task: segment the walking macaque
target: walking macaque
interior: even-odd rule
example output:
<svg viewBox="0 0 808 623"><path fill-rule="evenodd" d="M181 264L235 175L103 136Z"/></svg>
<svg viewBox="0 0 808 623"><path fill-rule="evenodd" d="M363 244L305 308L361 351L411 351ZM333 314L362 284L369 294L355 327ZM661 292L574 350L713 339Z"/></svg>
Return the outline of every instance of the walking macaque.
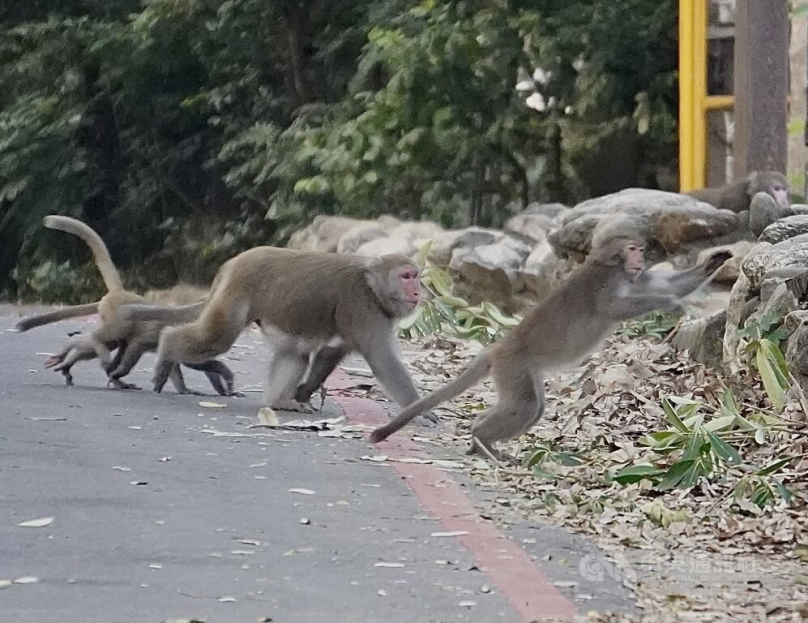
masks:
<svg viewBox="0 0 808 623"><path fill-rule="evenodd" d="M544 381L547 374L579 363L590 353L623 321L656 310L679 312L683 309L679 299L706 283L717 269L732 255L727 252L716 252L703 265L682 271L667 273L645 271L644 238L627 221L619 221L595 233L591 252L584 264L569 280L532 310L520 323L501 340L483 351L460 376L408 406L391 422L373 431L371 441L380 442L403 427L419 414L465 391L490 374L498 395L498 402L478 415L471 427L472 439L468 454L479 452L500 461L504 455L492 447L495 442L508 440L523 434L539 420L545 407Z"/></svg>
<svg viewBox="0 0 808 623"><path fill-rule="evenodd" d="M171 300L191 298L197 300L205 296L204 290L184 285L142 296L124 289L120 275L110 257L108 249L98 234L83 222L66 216L48 215L43 221L46 227L74 234L83 240L90 248L108 291L102 299L95 303L67 307L21 320L16 327L21 332L64 319L98 312L101 323L90 334L71 337L60 352L46 360L46 367L62 372L68 385L73 385L71 368L78 361L99 357L106 372L117 372L109 382L119 389L139 389L135 385L122 382L120 378L129 372L144 353L156 349L160 332L166 324L160 321L140 322L123 321L119 316L119 308L126 303L146 303L158 298ZM205 373L215 390L222 395L240 395L233 391L234 375L226 365L217 361L207 361L188 366ZM188 389L179 368L171 371L172 382L180 394L199 394ZM179 314L176 321L183 322L193 320L202 306L187 306L184 312ZM118 347L115 359L111 358L111 349Z"/></svg>
<svg viewBox="0 0 808 623"><path fill-rule="evenodd" d="M737 181L717 188L707 188L691 191L686 194L720 209L725 209L738 213L749 209L752 198L757 192L767 192L781 208L789 208L788 183L784 175L776 171L757 171Z"/></svg>
<svg viewBox="0 0 808 623"><path fill-rule="evenodd" d="M376 377L395 401L402 407L418 399L417 391L399 355L393 329L395 322L411 313L421 300L419 268L404 255L390 255L374 258L300 251L262 246L244 252L226 262L217 274L209 299L197 320L183 325L168 327L161 333L154 379L154 390L160 392L174 364L205 361L229 350L244 328L255 320L269 339L272 351L265 397L266 405L277 408L298 408L295 399L315 390L346 353L356 351L363 355ZM159 318L170 312L155 306L127 305L128 316L140 320ZM308 367L311 354L316 352L309 381L297 390Z"/></svg>

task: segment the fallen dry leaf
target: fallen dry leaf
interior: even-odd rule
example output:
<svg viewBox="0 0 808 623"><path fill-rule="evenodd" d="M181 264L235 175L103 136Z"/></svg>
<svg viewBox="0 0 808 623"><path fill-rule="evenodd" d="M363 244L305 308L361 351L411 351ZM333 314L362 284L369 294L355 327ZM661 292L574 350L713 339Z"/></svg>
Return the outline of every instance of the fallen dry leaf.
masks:
<svg viewBox="0 0 808 623"><path fill-rule="evenodd" d="M54 520L54 517L45 517L42 518L24 521L17 524L17 526L24 527L45 527L51 525Z"/></svg>

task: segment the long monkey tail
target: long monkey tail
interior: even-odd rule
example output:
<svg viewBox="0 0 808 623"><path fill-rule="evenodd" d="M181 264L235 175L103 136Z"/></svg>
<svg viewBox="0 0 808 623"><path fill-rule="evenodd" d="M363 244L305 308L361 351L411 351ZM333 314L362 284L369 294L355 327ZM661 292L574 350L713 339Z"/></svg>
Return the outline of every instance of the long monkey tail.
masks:
<svg viewBox="0 0 808 623"><path fill-rule="evenodd" d="M98 234L86 224L73 218L59 215L48 215L42 220L45 227L70 233L82 239L89 247L94 257L97 266L101 274L108 292L123 291L123 284L119 273L112 260L107 247Z"/></svg>
<svg viewBox="0 0 808 623"><path fill-rule="evenodd" d="M209 300L207 298L192 304L181 306L169 306L138 304L132 304L122 305L119 309L119 315L123 320L130 321L142 321L159 320L169 325L185 323L194 321Z"/></svg>
<svg viewBox="0 0 808 623"><path fill-rule="evenodd" d="M470 388L488 375L490 366L490 351L481 352L462 374L442 387L431 392L403 409L398 416L387 424L374 430L370 436L371 442L377 443L385 439L402 428L419 415L433 408L439 404L456 396Z"/></svg>
<svg viewBox="0 0 808 623"><path fill-rule="evenodd" d="M98 309L98 302L67 307L50 312L25 318L16 324L15 329L20 332L24 332L30 329L69 318L87 315L97 313Z"/></svg>

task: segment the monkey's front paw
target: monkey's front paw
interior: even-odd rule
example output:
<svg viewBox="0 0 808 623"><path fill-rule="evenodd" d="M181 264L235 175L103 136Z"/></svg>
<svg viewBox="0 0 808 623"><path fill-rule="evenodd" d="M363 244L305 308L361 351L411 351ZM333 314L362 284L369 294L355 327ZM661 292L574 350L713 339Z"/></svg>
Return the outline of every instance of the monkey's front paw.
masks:
<svg viewBox="0 0 808 623"><path fill-rule="evenodd" d="M271 406L272 410L299 412L305 414L311 414L315 413L314 407L307 403L300 403L292 399L287 399L283 400L276 400Z"/></svg>
<svg viewBox="0 0 808 623"><path fill-rule="evenodd" d="M308 403L311 398L312 394L319 388L308 386L304 384L300 384L297 389L293 400L302 403Z"/></svg>
<svg viewBox="0 0 808 623"><path fill-rule="evenodd" d="M242 392L232 390L225 394L225 395L229 397L237 397L241 398L246 397L246 394Z"/></svg>
<svg viewBox="0 0 808 623"><path fill-rule="evenodd" d="M118 379L109 379L107 385L108 387L111 386L116 389L125 390L141 390L142 388L134 384L121 381Z"/></svg>
<svg viewBox="0 0 808 623"><path fill-rule="evenodd" d="M209 395L201 391L194 390L188 389L186 387L186 389L182 391L178 391L178 394L183 395L203 396L207 396Z"/></svg>
<svg viewBox="0 0 808 623"><path fill-rule="evenodd" d="M53 368L58 365L61 364L64 358L57 356L50 356L45 360L44 367L47 368Z"/></svg>
<svg viewBox="0 0 808 623"><path fill-rule="evenodd" d="M709 257L705 264L705 273L711 274L720 268L727 261L733 257L732 253L728 251L718 251Z"/></svg>

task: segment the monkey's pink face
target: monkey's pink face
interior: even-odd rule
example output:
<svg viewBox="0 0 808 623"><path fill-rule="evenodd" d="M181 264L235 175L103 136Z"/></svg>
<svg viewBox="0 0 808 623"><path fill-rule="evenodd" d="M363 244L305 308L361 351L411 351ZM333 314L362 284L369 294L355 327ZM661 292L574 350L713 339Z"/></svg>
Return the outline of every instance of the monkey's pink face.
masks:
<svg viewBox="0 0 808 623"><path fill-rule="evenodd" d="M789 201L788 192L787 188L781 184L775 183L770 188L770 193L775 200L777 204L785 208L790 207Z"/></svg>
<svg viewBox="0 0 808 623"><path fill-rule="evenodd" d="M404 266L398 272L397 278L399 287L405 301L414 309L420 303L422 294L420 280L420 272L418 268L413 266Z"/></svg>
<svg viewBox="0 0 808 623"><path fill-rule="evenodd" d="M629 276L634 277L638 275L644 270L645 266L644 252L645 248L644 246L634 242L628 242L624 248L624 270Z"/></svg>

